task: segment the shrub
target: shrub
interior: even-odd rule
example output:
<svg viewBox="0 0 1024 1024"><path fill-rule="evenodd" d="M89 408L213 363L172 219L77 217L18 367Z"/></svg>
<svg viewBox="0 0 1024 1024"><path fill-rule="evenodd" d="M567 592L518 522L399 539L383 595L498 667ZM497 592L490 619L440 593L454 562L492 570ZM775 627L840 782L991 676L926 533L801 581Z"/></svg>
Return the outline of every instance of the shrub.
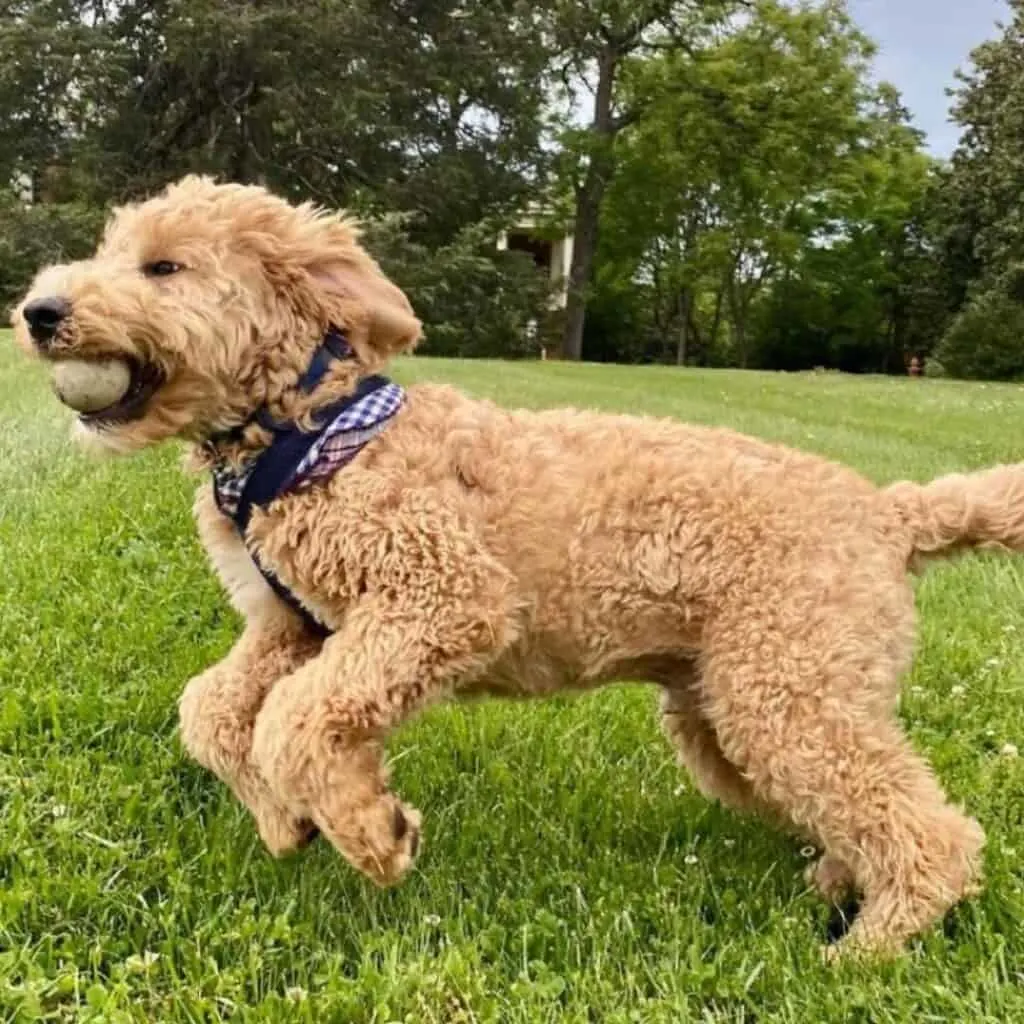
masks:
<svg viewBox="0 0 1024 1024"><path fill-rule="evenodd" d="M0 190L0 303L5 309L18 300L38 270L46 264L82 258L92 252L103 226L106 211L79 203L69 203L26 205L11 192Z"/></svg>
<svg viewBox="0 0 1024 1024"><path fill-rule="evenodd" d="M1016 296L1016 287L1019 277L1018 271L1011 271L994 286L970 299L948 329L934 355L950 376L971 379L1008 380L1024 376L1024 304Z"/></svg>
<svg viewBox="0 0 1024 1024"><path fill-rule="evenodd" d="M407 229L408 217L392 216L367 224L364 242L389 276L404 289L424 324L425 338L419 350L426 354L460 357L534 357L543 345L552 346L548 336L553 321L546 304L551 290L546 275L538 270L531 258L521 253L496 251L497 231L484 222L464 228L450 244L433 250L414 240Z"/></svg>

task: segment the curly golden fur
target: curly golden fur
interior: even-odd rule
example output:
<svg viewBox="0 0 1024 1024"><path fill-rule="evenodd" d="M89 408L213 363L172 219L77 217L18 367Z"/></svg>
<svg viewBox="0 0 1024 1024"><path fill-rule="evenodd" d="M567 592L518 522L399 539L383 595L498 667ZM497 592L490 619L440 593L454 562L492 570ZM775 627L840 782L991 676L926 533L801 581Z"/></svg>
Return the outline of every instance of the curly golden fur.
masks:
<svg viewBox="0 0 1024 1024"><path fill-rule="evenodd" d="M812 837L825 851L809 878L829 899L856 888L864 901L844 947L891 953L978 885L983 835L979 825L953 806L900 729L895 713L899 684L912 659L915 614L907 570L924 558L982 544L1024 550L1024 465L880 490L845 467L723 430L581 411L511 412L441 387L414 387L396 421L347 468L326 482L288 495L254 516L243 544L202 483L195 506L200 536L246 628L229 656L187 684L179 706L184 745L247 804L268 847L277 855L298 847L319 829L350 863L382 885L400 880L417 855L421 818L389 790L382 749L390 731L431 702L475 694L538 696L630 678L660 686L665 730L703 792L735 808L760 811ZM121 452L177 435L193 443L194 464L250 459L269 438L255 425L236 443L211 451L211 434L244 422L259 406L299 421L417 342L421 328L405 298L360 247L355 227L343 218L277 199L263 190L189 177L152 200L117 212L94 259L42 271L25 301L58 294L70 310L43 357L120 356L158 371L162 384L134 420L80 423L82 437ZM329 323L343 326L356 352L307 397L296 384ZM335 632L321 644L274 595L253 564L250 549ZM152 261L173 261L177 273L156 277L142 271ZM27 349L37 348L17 311L18 336Z"/></svg>

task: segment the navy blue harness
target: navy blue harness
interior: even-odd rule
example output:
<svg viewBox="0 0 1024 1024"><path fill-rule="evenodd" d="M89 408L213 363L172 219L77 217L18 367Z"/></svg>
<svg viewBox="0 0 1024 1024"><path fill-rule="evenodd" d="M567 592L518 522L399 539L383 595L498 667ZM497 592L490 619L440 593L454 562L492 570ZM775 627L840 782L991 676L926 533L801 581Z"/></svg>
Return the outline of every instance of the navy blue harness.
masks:
<svg viewBox="0 0 1024 1024"><path fill-rule="evenodd" d="M276 421L263 407L250 419L272 433L272 441L257 457L247 471L247 477L236 501L228 500L226 487L214 471L214 496L220 510L232 520L243 542L254 509L266 507L285 492L286 487L328 424L345 411L392 382L382 376L368 376L360 381L355 392L317 410L317 428L305 432L293 423ZM353 353L343 336L333 328L328 333L299 382L300 389L307 394L322 381L333 360L350 359ZM311 613L281 581L250 552L257 567L273 591L302 618L310 631L323 638L332 631ZM240 436L247 423L213 439L218 440Z"/></svg>

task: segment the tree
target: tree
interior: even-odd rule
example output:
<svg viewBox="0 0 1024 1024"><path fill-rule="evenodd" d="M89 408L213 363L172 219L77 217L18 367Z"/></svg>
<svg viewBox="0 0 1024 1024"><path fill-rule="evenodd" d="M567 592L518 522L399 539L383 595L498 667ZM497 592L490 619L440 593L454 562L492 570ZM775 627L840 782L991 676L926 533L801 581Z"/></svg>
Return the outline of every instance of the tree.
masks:
<svg viewBox="0 0 1024 1024"><path fill-rule="evenodd" d="M580 82L589 84L593 90L588 126L565 132L562 139L574 202L574 253L568 281L569 291L563 338L563 355L570 359L581 359L587 295L593 272L603 200L616 171L616 142L623 131L641 117L642 107L622 94L621 71L632 56L654 47L693 52L712 25L719 23L737 6L736 0L673 2L666 0L603 0L583 5L569 0L551 2L546 26L555 56L555 65L575 102L578 98Z"/></svg>
<svg viewBox="0 0 1024 1024"><path fill-rule="evenodd" d="M831 183L826 205L833 230L828 246L816 246L801 274L827 290L823 327L828 338L828 363L847 370L902 373L911 355L925 355L936 342L934 275L934 243L925 205L935 164L921 149L921 136L913 127L895 89L884 84L870 91L862 105L857 145L851 149Z"/></svg>
<svg viewBox="0 0 1024 1024"><path fill-rule="evenodd" d="M983 278L1009 260L1024 255L1024 213L1020 201L1020 182L1024 173L1024 152L1019 144L1024 128L1024 2L1009 0L1013 17L1000 38L983 44L971 53L972 68L959 76L960 86L954 94L953 118L963 127L962 137L952 159L952 172L946 184L962 205L960 215L962 222L971 222L974 251L979 259L978 276Z"/></svg>
<svg viewBox="0 0 1024 1024"><path fill-rule="evenodd" d="M645 112L617 143L617 175L608 192L599 253L600 286L629 281L644 289L663 356L684 363L689 353L749 365L781 358L785 364L828 362L828 338L845 330L874 340L881 329L883 304L892 323L905 321L899 266L909 261L910 219L927 180L929 163L894 90L870 85L866 68L871 49L839 3L797 7L762 1L744 22L693 57L671 52L630 61L623 76L625 92ZM825 280L833 299L856 321L848 326L826 321ZM905 331L892 327L886 342L893 353L903 344ZM818 323L796 341L800 318ZM873 367L903 362L875 353Z"/></svg>
<svg viewBox="0 0 1024 1024"><path fill-rule="evenodd" d="M1024 262L1024 211L1019 194L1024 176L1024 151L1019 144L1024 127L1024 1L1008 0L1012 17L999 38L982 44L971 53L971 67L961 75L954 94L953 117L964 129L950 164L932 191L930 215L938 240L936 277L953 320L937 354L948 372L973 376L984 374L1005 377L1021 372L1017 337L1009 325L1019 325L1021 318L1013 306L1024 298L1006 285L1007 270Z"/></svg>
<svg viewBox="0 0 1024 1024"><path fill-rule="evenodd" d="M27 206L16 194L0 189L0 307L6 309L19 298L27 284L42 265L58 261L62 262L83 258L93 250L102 227L103 211L80 202L42 203Z"/></svg>
<svg viewBox="0 0 1024 1024"><path fill-rule="evenodd" d="M431 248L411 238L409 218L392 215L366 225L365 243L387 273L403 286L424 325L423 353L449 357L536 358L546 342L550 287L546 275L539 273L529 255L513 252L494 253L497 225L483 222L465 227L452 242Z"/></svg>
<svg viewBox="0 0 1024 1024"><path fill-rule="evenodd" d="M106 35L88 15L87 5L76 0L0 0L0 123L3 129L3 146L0 150L0 188L18 181L39 198L46 198L56 191L52 173L55 167L68 166L93 127L98 110L94 99L99 81L105 76L110 52Z"/></svg>
<svg viewBox="0 0 1024 1024"><path fill-rule="evenodd" d="M522 324L536 292L516 261L493 253L499 221L534 194L546 170L542 146L547 58L535 19L517 0L128 0L114 4L96 0L0 0L0 110L6 144L0 156L0 187L24 175L38 200L62 204L61 210L23 211L16 202L2 205L0 231L22 239L26 224L47 223L33 254L44 259L82 251L81 205L93 211L92 224L109 204L151 192L185 172L211 173L223 178L263 183L293 199L352 208L362 215L407 214L404 251L471 281L477 298L487 286L507 299L501 311L489 304L488 325L507 343L511 324ZM432 307L459 322L437 321L452 336L466 334L474 316L468 304L432 302ZM17 260L5 288L23 288L26 260ZM510 301L513 282L524 286L524 302Z"/></svg>
<svg viewBox="0 0 1024 1024"><path fill-rule="evenodd" d="M991 291L998 267L1016 253L1014 169L1015 42L984 50L960 97L975 132L951 169L933 169L894 91L871 86L866 69L871 47L851 22L841 0L536 0L33 0L0 0L0 107L6 145L0 153L0 239L8 239L2 291L13 296L36 261L84 252L108 204L147 193L188 170L266 184L289 197L349 208L369 219L375 251L411 293L428 326L426 350L461 355L532 354L553 326L542 279L526 259L496 252L497 235L528 202L555 203L554 220L575 225L576 243L562 342L568 356L592 358L705 364L899 370L908 352L921 353L968 298ZM977 197L968 170L998 154ZM5 185L29 183L38 205L27 209ZM585 120L567 126L562 100Z"/></svg>
<svg viewBox="0 0 1024 1024"><path fill-rule="evenodd" d="M116 4L63 0L8 4L0 28L0 108L7 113L17 159L0 168L7 180L18 170L73 179L73 190L99 204L148 192L186 171L204 171L235 180L263 182L291 196L372 210L417 210L417 231L438 244L451 239L466 225L519 206L536 187L544 165L542 149L545 55L532 19L517 16L518 0L276 0L129 0Z"/></svg>

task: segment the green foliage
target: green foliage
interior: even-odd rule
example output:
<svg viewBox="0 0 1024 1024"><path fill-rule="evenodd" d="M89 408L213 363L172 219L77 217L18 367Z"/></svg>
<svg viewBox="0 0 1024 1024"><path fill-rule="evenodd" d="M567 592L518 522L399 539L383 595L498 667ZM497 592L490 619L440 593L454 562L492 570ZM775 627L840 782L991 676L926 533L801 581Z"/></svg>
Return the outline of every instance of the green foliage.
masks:
<svg viewBox="0 0 1024 1024"><path fill-rule="evenodd" d="M973 51L971 68L960 76L961 84L956 94L953 114L964 131L952 163L952 170L947 183L952 225L971 238L977 260L976 275L983 280L1011 260L1024 258L1024 214L1020 201L1020 182L1024 167L1024 154L1019 143L1024 129L1024 4L1019 0L1010 0L1011 18L1000 38L984 43Z"/></svg>
<svg viewBox="0 0 1024 1024"><path fill-rule="evenodd" d="M31 184L38 206L23 210L6 200L0 208L0 229L11 257L0 271L0 298L14 299L40 264L59 254L84 255L83 236L107 204L150 192L182 173L196 171L268 185L286 195L373 215L414 209L400 252L391 253L397 276L415 297L430 328L429 349L460 354L521 354L538 346L523 333L540 302L538 283L516 257L497 255L495 218L505 218L523 204L546 167L541 145L545 51L515 0L418 0L242 3L205 0L96 4L86 0L46 0L38 3L0 3L0 118L11 124L0 159L0 182L21 178Z"/></svg>
<svg viewBox="0 0 1024 1024"><path fill-rule="evenodd" d="M585 128L574 122L561 131L559 156L556 162L559 192L572 196L573 257L568 279L568 303L564 319L562 352L568 359L582 358L586 307L595 276L597 249L606 194L617 172L617 148L625 130L642 120L646 111L627 87L626 74L630 62L650 55L652 48L692 52L705 43L715 28L722 27L743 3L735 0L700 2L693 0L600 0L586 5L563 0L539 4L540 21L553 48L552 65L559 82L565 86L570 108L578 108L585 95L590 114Z"/></svg>
<svg viewBox="0 0 1024 1024"><path fill-rule="evenodd" d="M5 308L18 299L29 281L42 266L57 261L67 261L83 257L91 252L101 231L104 215L102 210L79 202L26 205L12 193L0 191L0 307Z"/></svg>
<svg viewBox="0 0 1024 1024"><path fill-rule="evenodd" d="M1014 286L1005 268L1024 263L1024 208L1019 184L1024 177L1024 150L1019 143L1024 132L1024 2L1010 0L1011 17L998 38L985 43L973 51L971 67L961 75L952 113L964 131L949 167L943 172L931 197L939 270L936 280L948 311L956 315L941 345L940 356L947 370L954 375L1006 378L1024 375L1021 336L1023 295Z"/></svg>
<svg viewBox="0 0 1024 1024"><path fill-rule="evenodd" d="M660 358L798 369L823 364L855 370L902 370L904 354L929 348L919 313L923 247L918 219L931 168L893 88L869 86L866 67L872 48L851 23L843 5L786 6L761 2L746 25L704 48L696 59L683 52L636 61L630 67L629 88L646 113L617 146L617 175L609 190L602 232L598 286L622 293L628 283L644 291L647 314L641 329Z"/></svg>
<svg viewBox="0 0 1024 1024"><path fill-rule="evenodd" d="M426 351L464 354L534 354L563 324L565 353L590 359L901 372L910 354L928 354L969 296L984 293L1007 264L1024 258L1024 225L1019 202L1024 121L1024 0L1013 0L1014 19L1001 38L980 48L958 94L956 113L966 133L951 167L935 166L893 88L871 81L871 47L840 0L788 3L772 0L608 0L587 4L559 0L266 0L185 0L107 4L86 0L0 0L0 116L5 124L0 184L27 182L41 210L30 213L0 202L9 258L0 274L0 297L10 300L51 252L81 253L85 227L113 202L146 193L187 170L264 183L292 198L348 207L379 222L403 211L400 228L387 228L386 261L413 296L430 328ZM527 204L548 207L551 220L576 234L568 309L558 318L546 314L539 280L520 259L494 252L493 240Z"/></svg>
<svg viewBox="0 0 1024 1024"><path fill-rule="evenodd" d="M37 189L46 184L54 168L68 168L95 126L98 95L96 84L107 79L110 70L107 34L86 17L87 10L103 7L78 0L0 0L0 122L3 126L3 145L0 149L0 188L8 185L18 176L25 176Z"/></svg>
<svg viewBox="0 0 1024 1024"><path fill-rule="evenodd" d="M536 357L547 340L549 285L546 276L538 271L530 257L518 252L496 252L497 227L485 222L466 227L448 244L433 249L415 240L408 229L407 218L394 216L369 224L365 242L389 275L402 283L424 325L426 337L419 350L424 354L465 357Z"/></svg>
<svg viewBox="0 0 1024 1024"><path fill-rule="evenodd" d="M1019 272L1006 274L995 286L970 299L953 321L935 354L948 374L967 379L1013 380L1024 377L1024 297L1016 286L1019 282Z"/></svg>
<svg viewBox="0 0 1024 1024"><path fill-rule="evenodd" d="M21 170L36 183L53 176L99 204L144 193L187 171L202 171L244 181L261 181L292 196L367 209L417 209L419 232L432 241L449 241L462 226L519 204L545 163L540 147L545 52L528 18L518 18L516 0L327 0L271 0L258 4L229 0L181 0L173 3L136 0L110 5L84 0L46 0L40 3L5 3L0 6L0 107L19 129L7 152L17 154L16 166L0 167L0 176Z"/></svg>

